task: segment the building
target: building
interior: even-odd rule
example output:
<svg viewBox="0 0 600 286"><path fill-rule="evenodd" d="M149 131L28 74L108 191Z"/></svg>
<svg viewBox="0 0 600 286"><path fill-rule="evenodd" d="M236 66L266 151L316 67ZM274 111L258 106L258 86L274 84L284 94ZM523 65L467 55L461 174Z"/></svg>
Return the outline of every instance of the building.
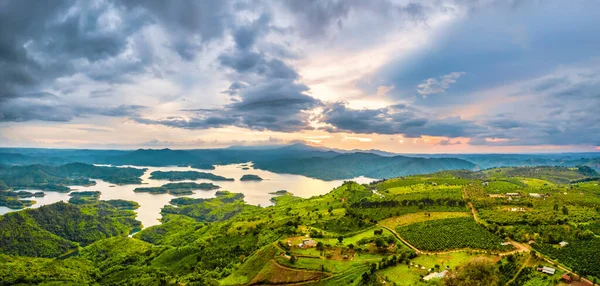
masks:
<svg viewBox="0 0 600 286"><path fill-rule="evenodd" d="M427 281L433 279L440 279L444 277L448 272L448 270L443 270L445 271L439 272L441 273L433 272L424 277L423 276L423 280Z"/></svg>
<svg viewBox="0 0 600 286"><path fill-rule="evenodd" d="M482 186L488 186L489 184L489 182L482 182Z"/></svg>
<svg viewBox="0 0 600 286"><path fill-rule="evenodd" d="M504 195L511 197L515 197L520 196L520 193L507 193Z"/></svg>
<svg viewBox="0 0 600 286"><path fill-rule="evenodd" d="M563 241L559 243L560 248L561 247L564 247L568 245L570 243Z"/></svg>
<svg viewBox="0 0 600 286"><path fill-rule="evenodd" d="M554 275L556 270L554 268L543 266L545 267L539 267L536 269L540 272L551 275Z"/></svg>
<svg viewBox="0 0 600 286"><path fill-rule="evenodd" d="M302 248L306 248L315 247L317 243L314 240L310 239L304 239L303 238L302 243L298 244L298 247Z"/></svg>
<svg viewBox="0 0 600 286"><path fill-rule="evenodd" d="M529 193L529 196L536 198L541 198L542 196L542 194L536 193Z"/></svg>
<svg viewBox="0 0 600 286"><path fill-rule="evenodd" d="M571 276L566 273L562 275L561 278L564 281L568 283L572 282L572 280Z"/></svg>

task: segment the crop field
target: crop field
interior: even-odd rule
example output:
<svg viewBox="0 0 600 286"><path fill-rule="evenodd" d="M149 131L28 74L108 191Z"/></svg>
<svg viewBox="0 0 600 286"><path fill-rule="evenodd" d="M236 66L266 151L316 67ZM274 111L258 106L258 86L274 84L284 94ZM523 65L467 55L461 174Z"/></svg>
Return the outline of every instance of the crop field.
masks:
<svg viewBox="0 0 600 286"><path fill-rule="evenodd" d="M489 232L479 225L471 218L453 218L430 221L408 225L397 228L397 232L410 243L418 249L429 251L437 251L468 248L501 251L507 251L513 249L511 245L505 246L501 245L502 240Z"/></svg>
<svg viewBox="0 0 600 286"><path fill-rule="evenodd" d="M448 185L441 185L421 184L417 184L415 185L405 186L390 188L381 192L383 193L387 193L391 195L397 195L414 193L421 192L426 192L444 190L460 190L462 186Z"/></svg>
<svg viewBox="0 0 600 286"><path fill-rule="evenodd" d="M468 217L472 215L468 212L418 212L390 218L380 221L379 224L386 226L393 229L400 226L404 226L415 223L418 223L435 220L451 218Z"/></svg>
<svg viewBox="0 0 600 286"><path fill-rule="evenodd" d="M600 279L600 238L592 238L587 240L578 240L570 241L568 246L561 248L555 245L545 244L534 244L534 248L542 253L546 254L580 273L584 275L591 275L599 279Z"/></svg>

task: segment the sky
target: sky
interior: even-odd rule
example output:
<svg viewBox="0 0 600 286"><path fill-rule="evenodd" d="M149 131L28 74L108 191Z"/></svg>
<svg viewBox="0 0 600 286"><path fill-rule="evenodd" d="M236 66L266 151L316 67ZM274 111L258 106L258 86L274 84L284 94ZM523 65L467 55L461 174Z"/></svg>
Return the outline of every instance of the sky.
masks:
<svg viewBox="0 0 600 286"><path fill-rule="evenodd" d="M495 153L600 151L600 0L487 1L467 0L399 1L388 0L304 1L122 0L0 0L0 147L28 147L122 149L151 148L218 148L233 145L276 145L299 143L342 149L377 149L400 153Z"/></svg>

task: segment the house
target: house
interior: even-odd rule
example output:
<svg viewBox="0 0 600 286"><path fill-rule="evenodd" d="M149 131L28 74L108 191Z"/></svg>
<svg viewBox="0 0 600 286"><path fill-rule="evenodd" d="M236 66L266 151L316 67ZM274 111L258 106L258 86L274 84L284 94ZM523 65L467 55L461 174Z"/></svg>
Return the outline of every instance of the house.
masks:
<svg viewBox="0 0 600 286"><path fill-rule="evenodd" d="M448 270L443 270L445 271L439 272L441 273L433 272L424 277L423 276L423 280L427 281L433 279L440 279L444 277L448 272Z"/></svg>
<svg viewBox="0 0 600 286"><path fill-rule="evenodd" d="M568 245L570 243L563 241L559 243L560 248L561 247L564 247Z"/></svg>
<svg viewBox="0 0 600 286"><path fill-rule="evenodd" d="M480 185L484 186L488 186L489 184L489 182L482 182L482 184Z"/></svg>
<svg viewBox="0 0 600 286"><path fill-rule="evenodd" d="M544 266L543 267L539 267L538 266L537 271L547 274L552 275L554 275L556 270L553 268Z"/></svg>
<svg viewBox="0 0 600 286"><path fill-rule="evenodd" d="M314 240L310 239L303 239L301 243L297 245L300 246L298 247L306 249L305 248L315 247L317 243Z"/></svg>
<svg viewBox="0 0 600 286"><path fill-rule="evenodd" d="M562 275L561 278L564 281L568 283L570 283L572 280L571 276L566 273Z"/></svg>
<svg viewBox="0 0 600 286"><path fill-rule="evenodd" d="M529 196L532 197L537 198L541 198L542 196L542 194L536 193L529 193Z"/></svg>
<svg viewBox="0 0 600 286"><path fill-rule="evenodd" d="M507 193L504 195L511 197L515 197L520 196L520 193Z"/></svg>

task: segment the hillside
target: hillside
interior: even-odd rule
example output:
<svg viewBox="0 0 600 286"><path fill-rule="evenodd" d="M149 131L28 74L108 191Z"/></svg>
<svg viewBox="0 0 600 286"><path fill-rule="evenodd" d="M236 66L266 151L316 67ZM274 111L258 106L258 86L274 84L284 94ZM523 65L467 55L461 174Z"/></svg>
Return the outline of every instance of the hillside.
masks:
<svg viewBox="0 0 600 286"><path fill-rule="evenodd" d="M540 281L550 282L560 279L564 267L592 279L600 277L599 250L600 189L596 173L589 168L538 167L492 169L480 171L455 170L383 180L363 185L348 181L326 194L304 199L287 192L278 192L273 205L264 208L244 203L244 195L219 190L213 198L177 197L161 209L162 224L143 229L130 238L124 236L134 227L139 226L129 211L122 211L102 202L80 205L60 203L0 216L0 280L10 283L38 284L50 281L77 284L123 285L249 285L253 283L327 285L442 285L444 280L425 282L421 278L444 269L454 275L462 268L479 262L489 269L493 278L509 285L535 285ZM382 160L371 154L347 155L334 159L361 165ZM538 265L557 268L555 275L546 275L535 270ZM412 158L390 158L390 165L404 163L410 166ZM560 241L570 242L568 247L556 247ZM39 257L60 257L60 259L44 259Z"/></svg>
<svg viewBox="0 0 600 286"><path fill-rule="evenodd" d="M56 257L65 253L70 249L82 245L89 244L97 240L113 236L121 236L129 234L131 230L141 227L140 222L135 220L135 212L126 210L120 210L108 203L102 202L96 204L79 206L61 202L34 209L29 209L0 216L0 253L25 256L46 257Z"/></svg>

